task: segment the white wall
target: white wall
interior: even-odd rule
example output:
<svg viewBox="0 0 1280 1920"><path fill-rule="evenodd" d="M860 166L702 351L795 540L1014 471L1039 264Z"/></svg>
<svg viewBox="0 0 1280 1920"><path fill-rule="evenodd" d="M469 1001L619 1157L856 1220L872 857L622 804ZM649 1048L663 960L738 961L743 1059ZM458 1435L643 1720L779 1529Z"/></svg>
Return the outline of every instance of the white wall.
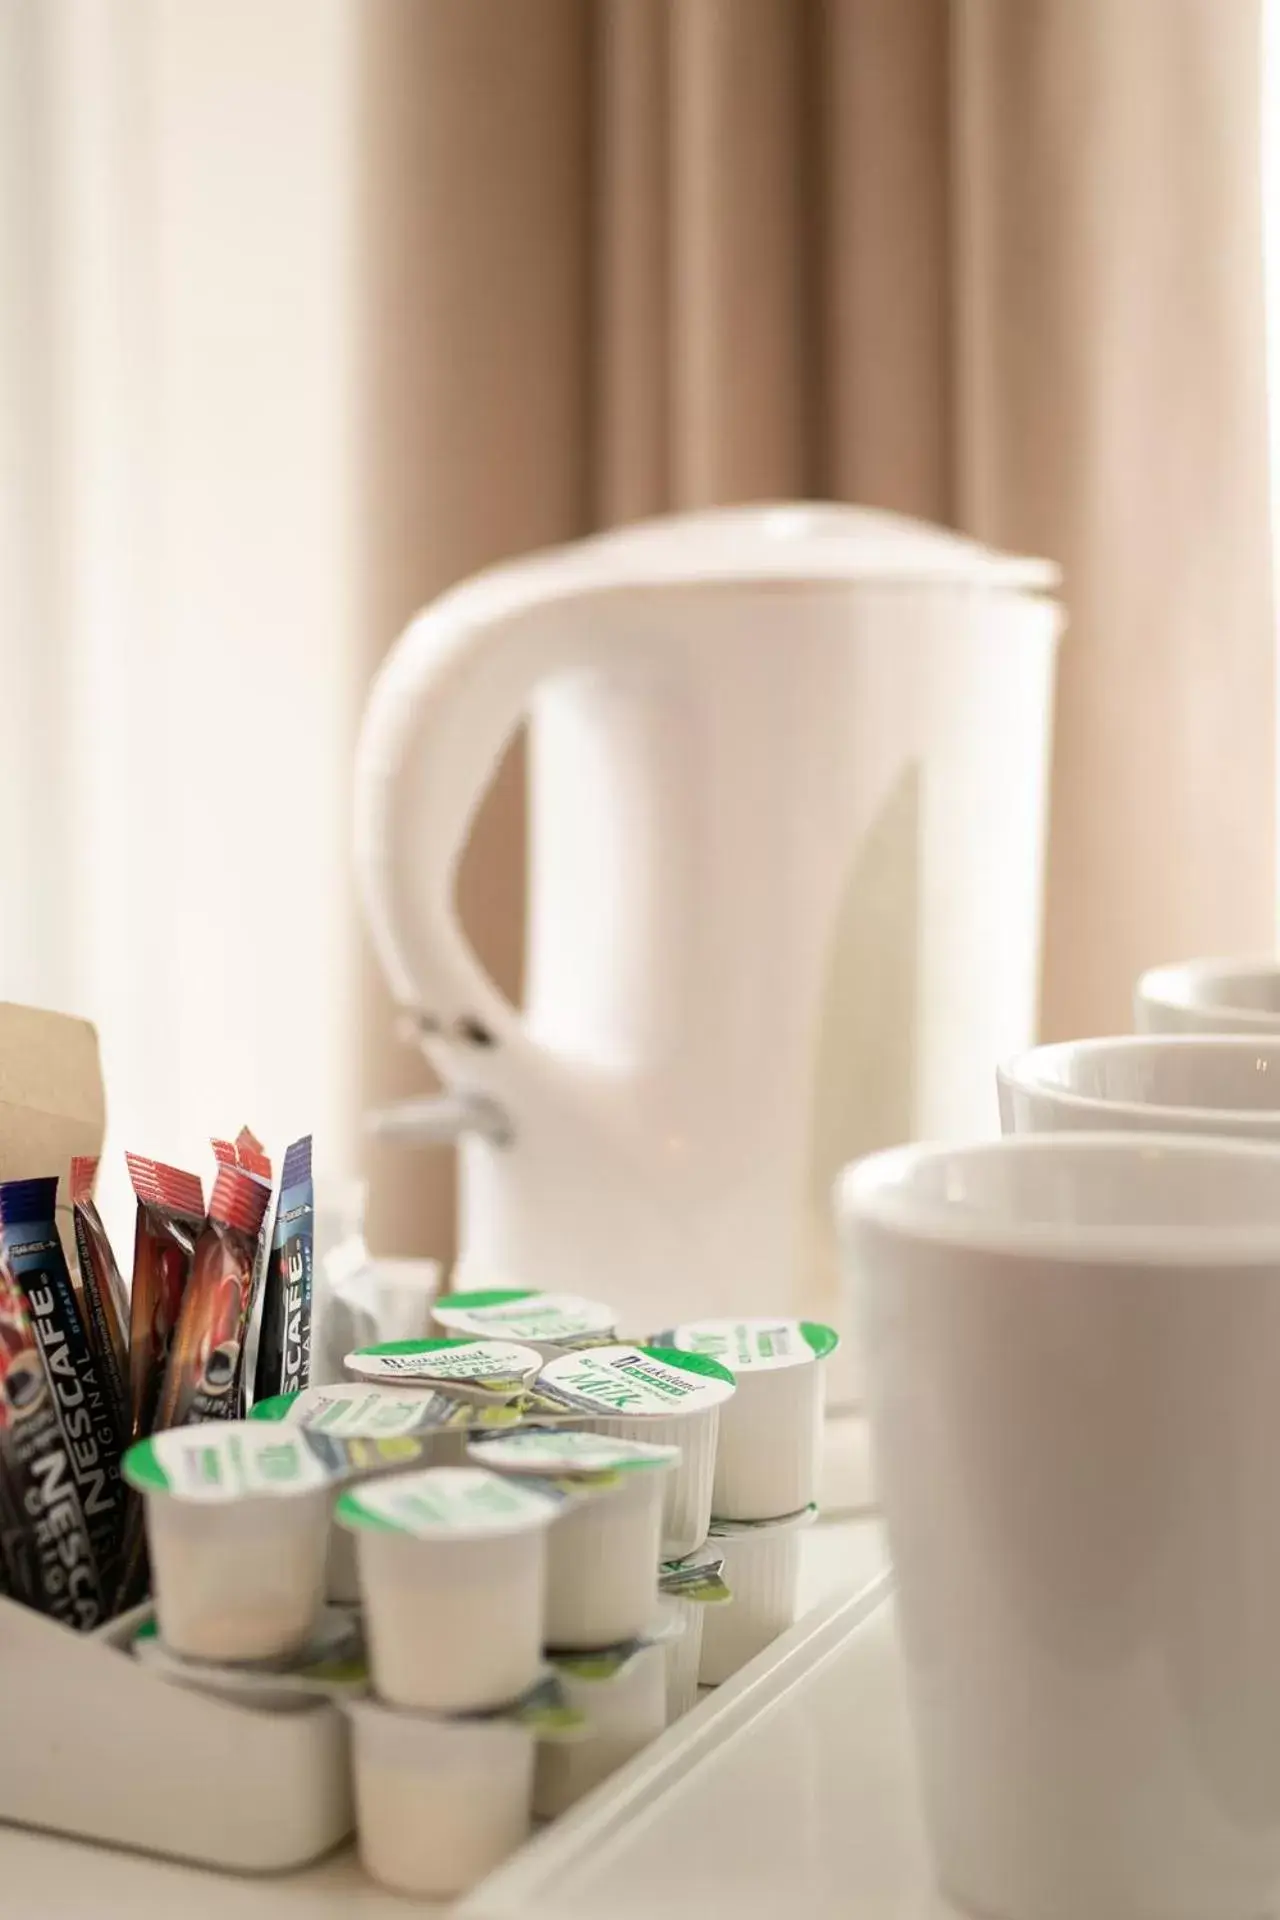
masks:
<svg viewBox="0 0 1280 1920"><path fill-rule="evenodd" d="M122 1148L132 1146L208 1169L207 1136L250 1122L274 1144L311 1127L322 1165L349 1165L354 1121L353 911L347 875L347 763L356 701L352 637L352 217L354 0L43 0L40 8L0 0L0 284L18 290L0 329L0 995L87 1013L101 1026L110 1108L108 1207L126 1238Z"/></svg>

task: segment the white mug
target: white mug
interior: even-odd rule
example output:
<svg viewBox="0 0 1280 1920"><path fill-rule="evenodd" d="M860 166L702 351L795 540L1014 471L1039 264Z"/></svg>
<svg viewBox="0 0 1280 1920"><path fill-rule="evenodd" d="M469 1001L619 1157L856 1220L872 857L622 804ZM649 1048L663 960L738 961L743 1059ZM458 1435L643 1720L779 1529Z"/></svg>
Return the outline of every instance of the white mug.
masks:
<svg viewBox="0 0 1280 1920"><path fill-rule="evenodd" d="M1229 1135L1280 1142L1280 1032L1274 1039L1232 1035L1175 1035L1099 1038L1038 1047L998 1068L997 1084L1002 1130L1009 1134L1111 1129Z"/></svg>
<svg viewBox="0 0 1280 1920"><path fill-rule="evenodd" d="M1139 1033L1280 1033L1280 961L1266 958L1244 959L1204 959L1153 968L1140 976L1135 989L1135 1025Z"/></svg>
<svg viewBox="0 0 1280 1920"><path fill-rule="evenodd" d="M947 1894L1002 1920L1254 1920L1273 1911L1280 1875L1280 1147L1143 1133L1018 1137L964 1148L902 1147L847 1168L837 1192L844 1256L858 1294L877 1470L898 1583L900 1623L925 1806L939 1878Z"/></svg>

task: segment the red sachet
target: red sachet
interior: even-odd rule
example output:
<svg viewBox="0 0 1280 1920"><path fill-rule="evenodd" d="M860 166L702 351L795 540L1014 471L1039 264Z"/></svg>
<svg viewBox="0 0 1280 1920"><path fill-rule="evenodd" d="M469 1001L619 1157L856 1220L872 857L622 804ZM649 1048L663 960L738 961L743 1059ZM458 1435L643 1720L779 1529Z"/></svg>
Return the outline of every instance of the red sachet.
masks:
<svg viewBox="0 0 1280 1920"><path fill-rule="evenodd" d="M262 1180L241 1166L220 1165L204 1229L197 1244L191 1280L185 1295L156 1416L156 1430L207 1419L234 1417L243 1346L248 1322L259 1239L270 1192Z"/></svg>
<svg viewBox="0 0 1280 1920"><path fill-rule="evenodd" d="M237 1166L270 1185L272 1177L272 1165L263 1145L247 1126L242 1127L234 1142L213 1138L210 1142L218 1166Z"/></svg>
<svg viewBox="0 0 1280 1920"><path fill-rule="evenodd" d="M269 1220L265 1209L256 1252L248 1306L246 1313L246 1329L242 1340L239 1372L230 1397L225 1404L225 1417L243 1418L247 1403L247 1368L251 1368L257 1333L257 1304L262 1296L270 1247ZM210 1141L218 1166L237 1166L265 1184L269 1194L273 1175L272 1163L261 1142L246 1125L241 1128L234 1143L216 1139Z"/></svg>
<svg viewBox="0 0 1280 1920"><path fill-rule="evenodd" d="M133 1154L126 1156L138 1204L130 1317L130 1437L136 1440L153 1432L156 1411L204 1217L203 1193L199 1177Z"/></svg>

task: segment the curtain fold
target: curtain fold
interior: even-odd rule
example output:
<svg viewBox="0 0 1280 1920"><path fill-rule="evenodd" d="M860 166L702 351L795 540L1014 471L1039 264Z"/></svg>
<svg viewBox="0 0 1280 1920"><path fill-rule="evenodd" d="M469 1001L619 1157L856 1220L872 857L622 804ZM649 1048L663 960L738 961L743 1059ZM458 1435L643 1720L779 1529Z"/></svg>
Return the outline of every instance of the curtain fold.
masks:
<svg viewBox="0 0 1280 1920"><path fill-rule="evenodd" d="M504 0L469 0L463 5L381 0L363 11L357 151L364 167L357 224L365 354L357 385L367 409L362 440L366 503L361 626L374 660L415 611L454 580L509 553L572 538L590 523L589 365L590 361L591 49L583 0L543 0L513 8ZM510 753L477 821L460 877L459 902L467 929L501 989L519 996L523 915L523 757ZM448 1244L454 1207L451 1157L375 1145L369 1152L371 1243L405 1252ZM382 983L366 963L362 1023L365 1104L400 1096L428 1083L423 1062L399 1040Z"/></svg>
<svg viewBox="0 0 1280 1920"><path fill-rule="evenodd" d="M606 526L661 512L671 497L671 396L669 319L672 277L668 255L668 207L671 188L669 76L665 0L597 0L596 95L593 124L596 182L592 212L595 404L592 409L593 519Z"/></svg>
<svg viewBox="0 0 1280 1920"><path fill-rule="evenodd" d="M1116 6L1105 0L964 0L955 51L959 410L959 520L999 544L1049 553L1063 563L1071 626L1061 654L1046 922L1043 1021L1048 1038L1128 1029L1130 981L1144 965L1193 953L1266 951L1275 945L1275 642L1271 588L1261 190L1261 18L1258 6L1179 0Z"/></svg>
<svg viewBox="0 0 1280 1920"><path fill-rule="evenodd" d="M825 426L825 453L818 481L833 497L881 506L947 524L953 519L954 410L952 329L950 0L824 0L818 22L821 230L823 313L816 413Z"/></svg>
<svg viewBox="0 0 1280 1920"><path fill-rule="evenodd" d="M9 912L0 934L0 993L85 1012L102 1024L122 1218L121 1144L198 1161L209 1129L251 1121L278 1139L314 1126L329 1171L351 1165L358 1109L426 1085L368 956L358 970L348 859L351 740L368 673L417 607L488 561L651 512L752 497L831 496L923 515L1063 562L1071 623L1061 655L1045 944L1043 1024L1049 1035L1126 1027L1131 976L1159 958L1274 945L1275 703L1260 193L1261 0L314 0L0 0L0 389L0 632L8 729L0 776ZM496 981L519 997L524 899L523 759L516 741L477 823L459 880L462 916ZM372 1239L388 1251L449 1250L454 1172L445 1153L372 1152Z"/></svg>
<svg viewBox="0 0 1280 1920"><path fill-rule="evenodd" d="M753 498L802 495L811 489L806 378L812 360L808 310L811 210L806 193L805 29L812 9L777 0L677 0L671 9L668 48L671 95L670 255L673 271L668 327L672 359L671 424L674 447L669 505L689 508Z"/></svg>
<svg viewBox="0 0 1280 1920"><path fill-rule="evenodd" d="M1274 903L1274 687L1267 488L1259 150L1259 9L1253 0L952 0L467 0L385 0L361 13L366 245L366 591L359 614L370 666L417 605L487 560L652 512L754 498L827 495L918 514L1063 562L1072 624L1063 647L1046 931L1044 1025L1053 1034L1127 1027L1130 979L1143 964L1182 953L1271 946ZM510 755L471 840L459 892L467 927L500 986L517 993L523 917L522 768ZM375 1154L373 1238L389 1250L449 1249L452 1174L446 1155ZM384 990L369 968L365 988L365 1098L372 1102L422 1086L426 1068L394 1040Z"/></svg>

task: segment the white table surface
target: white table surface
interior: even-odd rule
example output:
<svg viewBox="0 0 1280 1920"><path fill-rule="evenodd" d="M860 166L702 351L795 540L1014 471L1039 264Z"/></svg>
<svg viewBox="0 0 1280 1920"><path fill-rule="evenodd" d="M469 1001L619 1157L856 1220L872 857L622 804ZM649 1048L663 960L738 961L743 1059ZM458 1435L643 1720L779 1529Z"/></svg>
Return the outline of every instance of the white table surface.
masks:
<svg viewBox="0 0 1280 1920"><path fill-rule="evenodd" d="M818 1659L801 1658L788 1681L756 1683L768 1701L724 1703L723 1727L654 1791L632 1768L630 1803L587 1800L476 1891L459 1920L716 1920L966 1920L934 1888L918 1801L891 1600L886 1592L840 1596L817 1612L807 1633L821 1649Z"/></svg>
<svg viewBox="0 0 1280 1920"><path fill-rule="evenodd" d="M597 1920L702 1920L718 1910L741 1920L770 1920L791 1910L809 1920L933 1920L951 1911L932 1901L910 1771L901 1688L888 1608L881 1608L818 1683L796 1688L769 1709L767 1738L737 1738L699 1767L684 1788L625 1836L625 1873L611 1869L601 1883L576 1875L569 1904L547 1910ZM249 1880L0 1826L0 1910L7 1920L308 1920L394 1920L433 1909L380 1892L365 1879L349 1850L301 1874ZM804 1608L813 1607L839 1590L863 1585L886 1564L880 1524L866 1510L866 1453L860 1423L845 1421L831 1431L824 1492L828 1512L805 1539ZM109 1764L109 1731L104 1729L104 1761Z"/></svg>

